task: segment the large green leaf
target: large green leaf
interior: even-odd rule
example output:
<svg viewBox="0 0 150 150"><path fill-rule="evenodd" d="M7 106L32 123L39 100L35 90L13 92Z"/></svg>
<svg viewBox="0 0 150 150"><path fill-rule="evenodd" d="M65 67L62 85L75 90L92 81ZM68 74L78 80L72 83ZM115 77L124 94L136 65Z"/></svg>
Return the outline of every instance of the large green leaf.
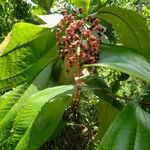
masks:
<svg viewBox="0 0 150 150"><path fill-rule="evenodd" d="M27 83L16 88L9 92L7 92L3 95L0 98L0 121L4 118L16 102L21 98L29 97L33 94L34 94L39 91L45 88L46 88L49 83L51 73L53 65L54 64L49 64L45 69L41 71L41 72L32 83L31 85L31 83Z"/></svg>
<svg viewBox="0 0 150 150"><path fill-rule="evenodd" d="M62 116L65 110L71 103L71 98L70 96L66 97L61 96L61 98L55 99L54 100L47 103L41 108L41 112L38 115L33 123L31 128L27 130L24 136L19 143L16 148L16 149L20 150L21 148L25 149L24 146L26 143L27 147L26 149L30 150L34 150L39 148L44 142L46 142L49 137L53 136L53 133L58 134L59 130L57 128L62 118ZM28 139L29 143L27 145L26 142ZM54 131L57 129L58 131Z"/></svg>
<svg viewBox="0 0 150 150"><path fill-rule="evenodd" d="M49 63L53 61L57 58L57 53L55 45L55 33L53 29L45 28L40 27L35 25L24 23L19 23L14 26L14 27L12 31L5 40L0 46L0 90L3 89L8 89L27 81L32 79L33 78Z"/></svg>
<svg viewBox="0 0 150 150"><path fill-rule="evenodd" d="M25 150L36 149L52 134L60 120L65 108L72 102L68 99L64 98L63 95L68 95L66 94L70 93L73 88L73 86L58 86L60 87L49 88L42 91L36 94L29 98L20 99L11 109L7 115L1 120L0 125L0 148L9 149L14 149ZM43 130L46 126L47 130ZM40 120L44 122L39 122ZM43 134L40 133L43 131ZM57 97L60 96L62 97ZM19 112L18 110L19 107ZM35 133L36 130L36 135Z"/></svg>
<svg viewBox="0 0 150 150"><path fill-rule="evenodd" d="M93 64L95 66L104 66L112 68L117 70L120 71L124 72L128 74L133 75L139 78L140 78L145 81L150 83L150 62L145 58L139 54L132 51L131 49L120 46L111 45L107 44L103 44L102 47L102 51L101 51L99 63Z"/></svg>
<svg viewBox="0 0 150 150"><path fill-rule="evenodd" d="M135 12L128 10L112 6L113 7L105 7L99 10L98 15L101 18L111 23L114 27L120 37L121 42L123 43L125 47L134 48L132 49L136 50L143 55L149 59L150 59L150 37L150 31L149 31L143 18Z"/></svg>
<svg viewBox="0 0 150 150"><path fill-rule="evenodd" d="M137 104L135 104L131 103L126 106L119 115L114 121L106 133L101 142L96 149L97 150L110 150L108 149L115 150L149 150L150 148L150 143L149 145L150 137L150 114L146 112Z"/></svg>
<svg viewBox="0 0 150 150"><path fill-rule="evenodd" d="M50 76L52 68L52 64L50 64L40 73L32 83L33 84L29 83L29 82L23 85L18 87L12 91L6 93L2 96L0 97L0 130L2 130L6 133L4 135L0 134L0 139L3 138L8 138L10 134L10 131L13 125L13 122L17 114L22 108L23 103L25 102L27 98L45 88L49 83ZM4 130L1 127L4 123L5 125L5 126Z"/></svg>

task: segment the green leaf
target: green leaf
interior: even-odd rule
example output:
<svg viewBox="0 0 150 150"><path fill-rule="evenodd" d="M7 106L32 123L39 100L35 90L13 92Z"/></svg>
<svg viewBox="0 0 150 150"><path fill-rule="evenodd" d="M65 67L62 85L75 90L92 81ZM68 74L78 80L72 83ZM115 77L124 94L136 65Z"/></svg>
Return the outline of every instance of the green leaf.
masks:
<svg viewBox="0 0 150 150"><path fill-rule="evenodd" d="M131 49L120 46L118 46L107 44L103 44L102 46L102 50L100 56L99 63L93 64L93 66L104 66L112 68L116 70L121 71L128 74L135 76L145 81L150 83L150 62L145 58L137 53L132 51Z"/></svg>
<svg viewBox="0 0 150 150"><path fill-rule="evenodd" d="M150 46L150 31L149 31L143 18L135 12L133 12L133 11L120 8L113 6L111 7L105 7L99 10L98 15L101 18L111 23L117 32L120 37L121 42L123 43L125 47L133 48L133 49L137 51L141 54L149 59L150 59L150 52L149 54Z"/></svg>
<svg viewBox="0 0 150 150"><path fill-rule="evenodd" d="M0 5L5 6L3 5L7 2L4 0L0 0Z"/></svg>
<svg viewBox="0 0 150 150"><path fill-rule="evenodd" d="M18 87L12 91L6 93L2 96L0 98L0 144L1 146L1 141L2 139L6 139L10 136L14 120L17 114L22 108L22 106L26 100L28 98L32 95L35 94L46 87L48 85L52 68L52 64L50 64L39 74L33 82L32 84L30 83L29 82L23 85ZM3 127L4 125L4 129Z"/></svg>
<svg viewBox="0 0 150 150"><path fill-rule="evenodd" d="M119 115L114 121L104 136L101 142L96 149L97 150L109 150L107 149L116 150L148 150L150 149L150 145L148 144L150 140L150 114L146 112L137 104L130 103L125 107Z"/></svg>
<svg viewBox="0 0 150 150"><path fill-rule="evenodd" d="M118 78L119 81L126 81L130 76L129 75L125 73L121 73L121 74Z"/></svg>
<svg viewBox="0 0 150 150"><path fill-rule="evenodd" d="M89 75L91 76L87 76L84 80L84 81L86 84L87 85L83 86L83 90L87 90L88 87L88 90L93 90L95 95L99 97L102 101L103 100L107 101L107 103L112 103L110 104L114 107L117 107L118 109L122 109L123 105L122 107L122 104L117 101L116 102L115 96L112 92L111 90L106 83L102 77L95 75Z"/></svg>
<svg viewBox="0 0 150 150"><path fill-rule="evenodd" d="M45 142L46 142L49 137L49 136L53 136L54 131L56 135L55 129L56 130L58 125L61 120L63 114L65 110L71 103L71 96L65 97L62 96L62 97L51 102L46 103L41 109L41 111L36 118L36 119L33 124L31 130L30 128L30 132L26 138L26 139L22 140L25 141L29 139L30 137L28 147L27 149L37 149ZM19 150L21 145L22 146L23 143L21 141L20 143L17 147Z"/></svg>
<svg viewBox="0 0 150 150"><path fill-rule="evenodd" d="M69 0L69 2L75 4L77 7L82 8L83 8L83 9L85 13L85 14L89 14L88 13L90 6L90 0Z"/></svg>
<svg viewBox="0 0 150 150"><path fill-rule="evenodd" d="M55 33L53 29L45 28L40 27L35 25L24 23L19 23L14 26L14 27L12 31L0 46L0 90L5 89L9 89L34 78L46 65L54 61L57 57L57 52L55 42Z"/></svg>
<svg viewBox="0 0 150 150"><path fill-rule="evenodd" d="M119 113L120 111L120 109L113 105L111 103L102 99L103 100L100 100L96 106L98 114L99 130L97 137L97 138L101 139L104 135L107 130L113 121ZM109 101L112 99L110 97ZM112 101L113 103L113 98Z"/></svg>
<svg viewBox="0 0 150 150"><path fill-rule="evenodd" d="M88 76L84 79L86 84L93 88L94 89L102 89L109 90L108 86L107 85L107 84L102 77L95 75L90 75Z"/></svg>
<svg viewBox="0 0 150 150"><path fill-rule="evenodd" d="M112 93L115 93L113 94L117 93L117 92L120 88L120 81L119 80L115 80L111 85L111 89Z"/></svg>
<svg viewBox="0 0 150 150"><path fill-rule="evenodd" d="M7 118L4 118L0 123L0 146L1 148L25 150L27 149L30 150L34 149L38 149L41 144L51 135L54 131L61 118L65 108L72 102L67 98L62 97L69 94L73 88L73 86L59 86L57 87L49 88L37 93L31 97L23 100L19 100L14 107L11 108L11 112L8 114ZM10 118L14 112L15 111L16 111L17 106L22 109L20 110L19 110L15 116L15 119L11 120ZM47 130L43 130L46 126ZM41 123L40 120L44 120ZM42 130L44 132L41 134Z"/></svg>
<svg viewBox="0 0 150 150"><path fill-rule="evenodd" d="M4 118L9 111L14 104L15 106L15 104L22 95L26 90L28 88L29 84L25 84L25 85L20 86L13 90L5 93L5 94L0 97L0 121Z"/></svg>
<svg viewBox="0 0 150 150"><path fill-rule="evenodd" d="M48 12L49 12L50 8L54 3L56 0L30 0L39 6L41 7Z"/></svg>
<svg viewBox="0 0 150 150"><path fill-rule="evenodd" d="M99 131L97 137L98 138L104 137L103 136L104 134L116 116L122 108L121 104L117 102L113 96L113 94L102 77L94 75L92 75L85 78L85 82L87 85L88 89L93 90L95 94L95 95L99 97L99 101L96 105L97 110L98 114L99 127Z"/></svg>

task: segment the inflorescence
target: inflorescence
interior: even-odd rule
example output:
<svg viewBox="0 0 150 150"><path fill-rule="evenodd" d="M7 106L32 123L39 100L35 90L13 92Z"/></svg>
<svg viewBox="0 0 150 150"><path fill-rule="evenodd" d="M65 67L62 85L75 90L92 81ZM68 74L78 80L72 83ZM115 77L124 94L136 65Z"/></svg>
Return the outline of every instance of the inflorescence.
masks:
<svg viewBox="0 0 150 150"><path fill-rule="evenodd" d="M74 75L75 83L75 90L73 102L74 108L74 110L76 110L79 104L80 94L81 82L80 77L82 76L83 66L85 64L91 64L96 62L99 58L100 51L101 35L101 31L100 20L97 18L90 16L87 17L83 19L81 16L82 12L82 9L79 9L70 14L66 10L62 11L62 13L64 17L60 22L57 27L56 37L59 50L59 54L63 59L66 58L66 64L68 67L72 67L76 68L75 77Z"/></svg>

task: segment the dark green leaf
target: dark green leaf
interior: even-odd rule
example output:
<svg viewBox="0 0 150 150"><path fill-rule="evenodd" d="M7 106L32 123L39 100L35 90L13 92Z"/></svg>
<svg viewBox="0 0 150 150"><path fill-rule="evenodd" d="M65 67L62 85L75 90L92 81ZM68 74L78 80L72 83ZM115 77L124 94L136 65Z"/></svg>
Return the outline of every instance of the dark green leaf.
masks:
<svg viewBox="0 0 150 150"><path fill-rule="evenodd" d="M92 65L95 66L104 66L109 67L128 74L133 75L145 81L150 83L150 62L145 58L137 53L133 52L131 49L120 46L111 45L107 44L103 44L102 47L102 51L101 51L99 63L95 64Z"/></svg>
<svg viewBox="0 0 150 150"><path fill-rule="evenodd" d="M39 146L52 134L60 120L65 108L72 102L68 99L61 97L69 94L73 88L73 86L58 86L60 87L49 88L42 91L36 94L29 98L27 98L23 100L20 99L5 118L0 122L0 147L3 148L21 150L27 150L25 149L31 150L35 148L38 149ZM17 112L17 116L15 113L15 119L11 120L10 121L10 117L14 116L14 111L18 111L15 109L18 107L22 109ZM46 127L48 127L48 131L43 132L43 134L41 134L41 130ZM36 135L36 137L31 134L35 134L35 130L37 131ZM39 122L42 118L43 122ZM52 125L48 126L49 122ZM8 122L10 125L12 126L8 126ZM37 130L39 129L39 133ZM41 141L41 143L38 142ZM52 117L47 117L50 116Z"/></svg>
<svg viewBox="0 0 150 150"><path fill-rule="evenodd" d="M112 92L111 90L107 85L103 78L99 76L95 75L90 75L92 76L87 76L84 80L86 84L86 86L83 86L83 90L87 89L89 90L93 90L95 95L99 97L102 100L108 101L106 102L109 103L113 106L111 107L115 107L119 109L122 109L122 104L115 100L115 96Z"/></svg>
<svg viewBox="0 0 150 150"><path fill-rule="evenodd" d="M90 86L91 87L93 87L93 89L104 89L108 90L109 89L106 83L102 77L95 75L92 75L88 76L84 79L86 84Z"/></svg>
<svg viewBox="0 0 150 150"><path fill-rule="evenodd" d="M111 7L105 7L99 10L101 11L98 12L98 16L103 19L111 23L114 27L120 37L121 42L123 43L125 47L127 47L132 48L140 53L144 56L150 59L150 52L149 54L150 46L150 31L149 31L143 18L135 12L133 12L133 11L120 8L113 6Z"/></svg>
<svg viewBox="0 0 150 150"><path fill-rule="evenodd" d="M115 150L148 150L150 149L150 145L148 144L150 140L150 114L144 111L139 105L130 103L126 106L119 115L114 121L104 136L101 143L100 143L96 149L97 150L110 150L108 149Z"/></svg>
<svg viewBox="0 0 150 150"><path fill-rule="evenodd" d="M87 85L88 89L93 90L96 96L97 95L99 97L99 101L96 106L98 113L99 128L99 132L97 136L99 138L101 138L104 134L111 123L118 113L119 113L120 109L120 105L114 103L114 100L116 100L109 95L112 95L110 88L108 87L106 83L102 77L96 75L92 75L85 78L85 82Z"/></svg>
<svg viewBox="0 0 150 150"><path fill-rule="evenodd" d="M116 107L119 107L113 104L113 106L111 102L111 97L109 97L109 103L108 101L100 100L96 106L98 114L99 127L99 131L97 137L97 138L101 139L104 135L107 130L117 115L119 114L120 110L120 109ZM113 103L113 98L112 101Z"/></svg>
<svg viewBox="0 0 150 150"><path fill-rule="evenodd" d="M125 73L121 73L121 75L117 78L121 81L126 81L130 76L129 75Z"/></svg>

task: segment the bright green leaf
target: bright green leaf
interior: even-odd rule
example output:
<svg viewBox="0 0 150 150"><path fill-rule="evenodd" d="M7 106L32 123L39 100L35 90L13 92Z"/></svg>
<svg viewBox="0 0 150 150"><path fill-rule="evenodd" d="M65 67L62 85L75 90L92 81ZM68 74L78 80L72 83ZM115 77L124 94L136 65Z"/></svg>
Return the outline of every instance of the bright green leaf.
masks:
<svg viewBox="0 0 150 150"><path fill-rule="evenodd" d="M4 6L4 5L6 2L6 0L0 0L0 5Z"/></svg>
<svg viewBox="0 0 150 150"><path fill-rule="evenodd" d="M55 33L53 29L45 28L40 27L35 25L24 23L19 23L14 26L14 27L12 31L0 46L0 90L3 89L8 89L32 79L33 78L49 63L53 61L57 58L57 52L55 42Z"/></svg>
<svg viewBox="0 0 150 150"><path fill-rule="evenodd" d="M149 150L150 148L149 142L150 140L150 114L144 111L138 104L134 104L130 103L125 107L119 115L114 121L102 139L102 140L98 146L97 146L96 150L110 150L108 149L115 150Z"/></svg>

